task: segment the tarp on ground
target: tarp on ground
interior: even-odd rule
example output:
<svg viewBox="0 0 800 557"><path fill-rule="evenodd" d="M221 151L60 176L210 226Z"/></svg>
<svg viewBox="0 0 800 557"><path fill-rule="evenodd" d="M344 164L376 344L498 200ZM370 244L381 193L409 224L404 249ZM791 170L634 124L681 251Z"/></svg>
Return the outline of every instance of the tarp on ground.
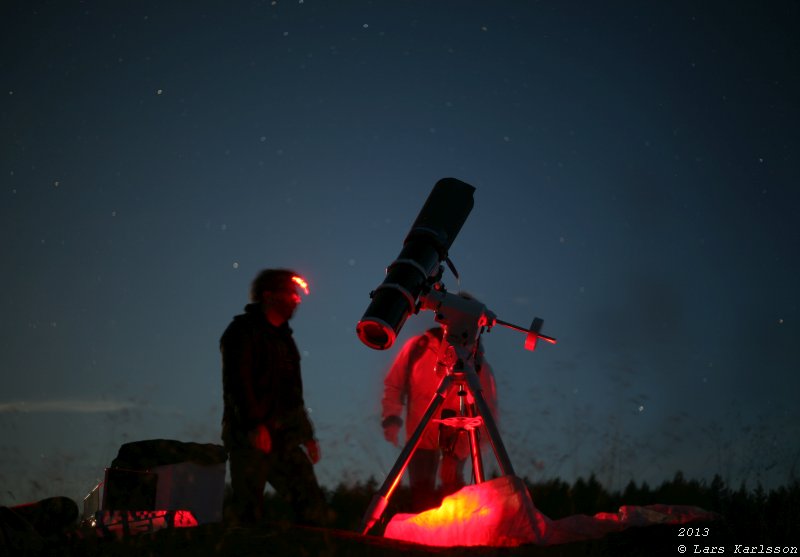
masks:
<svg viewBox="0 0 800 557"><path fill-rule="evenodd" d="M523 480L513 476L505 476L496 479L468 486L445 498L439 507L416 514L396 514L386 526L384 537L434 546L487 546L500 547L527 544L550 545L596 539L627 528L661 524L678 524L719 518L715 514L696 507L667 505L623 506L615 513L599 513L593 516L575 515L555 520L549 518L536 509Z"/></svg>

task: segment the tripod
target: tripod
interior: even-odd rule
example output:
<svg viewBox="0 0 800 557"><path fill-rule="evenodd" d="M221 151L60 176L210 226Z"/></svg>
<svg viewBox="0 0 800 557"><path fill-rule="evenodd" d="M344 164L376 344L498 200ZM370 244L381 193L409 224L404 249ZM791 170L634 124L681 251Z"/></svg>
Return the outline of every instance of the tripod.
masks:
<svg viewBox="0 0 800 557"><path fill-rule="evenodd" d="M461 403L461 416L443 420L448 425L452 424L468 431L475 483L484 482L484 474L477 429L480 425L484 425L502 475L514 475L514 470L486 400L475 368L475 353L480 333L497 323L528 333L527 347L538 338L554 343L555 339L539 334L542 321L536 318L531 329L525 329L500 321L481 303L473 299L448 293L438 282L431 291L421 297L421 309L435 311L435 320L443 326L444 331L438 365L443 367L446 371L420 422L404 447L381 487L373 498L361 524L361 532L366 535L380 519L388 505L390 497L398 486L409 461L417 449L425 429L444 403L452 388L457 388ZM465 405L465 398L473 402Z"/></svg>

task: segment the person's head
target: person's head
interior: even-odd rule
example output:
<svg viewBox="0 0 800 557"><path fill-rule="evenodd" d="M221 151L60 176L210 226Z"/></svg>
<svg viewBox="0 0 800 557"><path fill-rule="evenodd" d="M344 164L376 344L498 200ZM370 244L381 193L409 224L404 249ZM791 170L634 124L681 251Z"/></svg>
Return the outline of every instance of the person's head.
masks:
<svg viewBox="0 0 800 557"><path fill-rule="evenodd" d="M265 269L256 276L251 285L250 292L250 301L256 303L260 303L269 317L273 317L278 321L287 321L292 318L297 307L301 301L301 286L297 279L303 280L296 272L288 269Z"/></svg>

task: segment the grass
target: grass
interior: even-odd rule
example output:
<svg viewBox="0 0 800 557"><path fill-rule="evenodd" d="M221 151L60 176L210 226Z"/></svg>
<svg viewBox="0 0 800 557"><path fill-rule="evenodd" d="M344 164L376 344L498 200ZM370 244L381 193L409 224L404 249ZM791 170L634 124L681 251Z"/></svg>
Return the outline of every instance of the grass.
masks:
<svg viewBox="0 0 800 557"><path fill-rule="evenodd" d="M579 479L572 484L556 479L536 483L526 482L534 503L541 512L553 519L579 514L592 515L599 512L614 512L622 505L668 504L697 506L721 515L719 522L701 524L710 527L710 535L699 539L680 539L677 526L654 526L628 529L621 533L609 535L600 540L543 547L530 545L516 548L434 548L357 534L363 515L379 486L376 480L340 485L326 494L335 519L331 529L294 527L290 507L273 492L265 497L266 523L261 527L248 529L228 527L227 522L182 529L168 529L118 540L98 536L95 531L75 526L60 532L36 530L4 518L10 515L0 513L0 555L129 557L127 556L216 557L225 555L293 557L297 556L408 557L433 554L448 557L482 557L495 556L518 557L569 557L576 555L676 555L678 544L727 547L727 552L733 552L734 544L797 545L800 540L800 482L768 491L761 488L729 487L718 476L709 482L689 480L678 472L671 480L654 487L631 482L621 491L608 492L594 476ZM409 496L408 489L402 485L393 496L385 516L407 511Z"/></svg>

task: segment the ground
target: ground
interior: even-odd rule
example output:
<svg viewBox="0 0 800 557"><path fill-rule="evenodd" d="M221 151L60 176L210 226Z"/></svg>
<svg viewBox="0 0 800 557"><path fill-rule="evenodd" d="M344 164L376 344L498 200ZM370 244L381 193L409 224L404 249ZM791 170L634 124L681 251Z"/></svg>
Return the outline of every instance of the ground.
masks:
<svg viewBox="0 0 800 557"><path fill-rule="evenodd" d="M193 528L167 529L149 534L142 534L124 539L100 538L92 534L47 540L42 544L14 548L7 555L127 557L167 556L174 557L266 556L287 557L414 557L426 555L445 557L566 557L590 555L603 556L640 556L679 555L678 545L686 545L689 554L695 553L695 540L687 544L676 526L653 526L642 528L632 528L621 534L610 535L600 540L544 547L529 545L512 548L473 547L437 548L390 540L375 535L365 536L346 530L299 527L283 522L269 524L256 528L230 528L221 523L203 525ZM702 523L710 528L711 535L702 539L697 548L727 546L727 553L733 553L734 535L723 520L716 523Z"/></svg>

